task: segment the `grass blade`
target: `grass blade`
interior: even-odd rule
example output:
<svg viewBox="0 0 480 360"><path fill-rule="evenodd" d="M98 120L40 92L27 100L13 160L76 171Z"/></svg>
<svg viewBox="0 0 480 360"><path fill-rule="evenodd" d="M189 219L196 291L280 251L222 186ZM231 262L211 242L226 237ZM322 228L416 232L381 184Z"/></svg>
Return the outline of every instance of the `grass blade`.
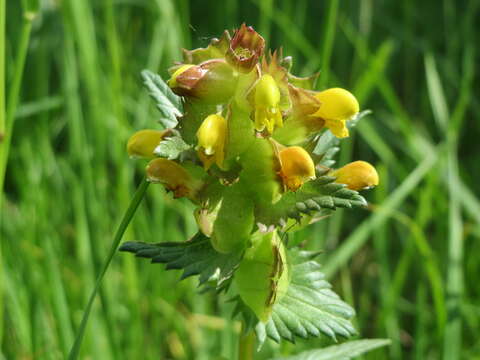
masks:
<svg viewBox="0 0 480 360"><path fill-rule="evenodd" d="M111 247L101 271L97 278L97 280L86 307L83 316L78 332L68 358L70 360L74 360L78 358L80 352L80 348L85 332L88 320L96 295L100 288L104 276L113 258L124 233L125 232L143 197L148 187L149 183L145 178L137 189L127 210L118 228L113 240Z"/></svg>

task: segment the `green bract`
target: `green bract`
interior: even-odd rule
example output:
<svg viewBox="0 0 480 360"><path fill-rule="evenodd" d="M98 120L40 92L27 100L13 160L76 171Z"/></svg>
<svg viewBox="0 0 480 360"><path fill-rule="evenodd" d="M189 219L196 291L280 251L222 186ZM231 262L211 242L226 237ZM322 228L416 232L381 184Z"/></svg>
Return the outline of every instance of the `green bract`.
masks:
<svg viewBox="0 0 480 360"><path fill-rule="evenodd" d="M131 151L146 156L157 156L148 167L150 179L161 184L176 197L185 196L195 204L194 212L199 228L198 235L184 244L162 243L158 244L128 243L123 249L165 264L170 268L184 268L184 277L199 274L201 283L214 284L216 289L228 290L236 295L237 307L251 326L256 326L260 342L269 336L275 340L283 338L293 341L295 335L307 337L321 334L349 336L355 332L349 320L354 311L339 299L330 289L312 256L303 256L295 249L288 249L284 241L286 233L320 220L339 207L348 208L364 206L366 202L351 185L351 175L328 168L335 162L330 157L336 153L338 142L335 136L346 137L349 127L359 119L357 102L353 95L342 89L323 89L322 93L313 90L315 77L299 78L289 73L291 58L283 58L281 51L264 55L265 40L252 28L243 25L232 36L226 31L220 40L214 39L208 47L184 52L184 63L177 64L171 70L172 77L166 82L150 72L143 72L144 81L161 112L161 123L169 130L161 133L149 131L139 134L155 134L157 137L135 135L128 146ZM360 179L365 172L355 172L355 183L373 185L379 181ZM336 183L336 173L343 180L346 184ZM301 303L308 304L308 309L298 309ZM289 259L295 260L291 266Z"/></svg>

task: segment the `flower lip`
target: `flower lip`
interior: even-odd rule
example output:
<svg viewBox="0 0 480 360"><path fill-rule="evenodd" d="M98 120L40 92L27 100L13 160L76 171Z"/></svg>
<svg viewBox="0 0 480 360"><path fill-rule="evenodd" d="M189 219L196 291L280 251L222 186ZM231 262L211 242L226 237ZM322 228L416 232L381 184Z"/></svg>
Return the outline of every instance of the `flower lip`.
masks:
<svg viewBox="0 0 480 360"><path fill-rule="evenodd" d="M279 174L283 181L285 186L290 190L295 191L306 182L315 178L315 166L312 159L306 150L298 146L292 146L284 149L279 152L279 157L281 168Z"/></svg>
<svg viewBox="0 0 480 360"><path fill-rule="evenodd" d="M359 105L355 96L345 89L337 88L331 88L320 92L315 95L315 98L319 100L321 104L317 112L312 115L320 118L325 121L325 125L336 137L340 138L349 137L349 132L345 122L359 112Z"/></svg>
<svg viewBox="0 0 480 360"><path fill-rule="evenodd" d="M206 117L197 131L198 146L196 147L199 158L203 163L206 170L208 170L213 163L216 163L221 169L223 165L225 140L227 128L227 124L225 118L222 116L217 114L213 114Z"/></svg>
<svg viewBox="0 0 480 360"><path fill-rule="evenodd" d="M363 161L356 161L348 164L339 169L333 171L331 174L336 177L336 182L339 183L346 184L349 189L354 190L364 190L379 185L379 178L378 174L376 170L372 165L367 162Z"/></svg>
<svg viewBox="0 0 480 360"><path fill-rule="evenodd" d="M265 45L265 40L251 26L247 26L244 22L240 28L235 32L225 56L228 62L238 71L243 73L247 73L251 71L263 53Z"/></svg>
<svg viewBox="0 0 480 360"><path fill-rule="evenodd" d="M173 192L175 198L187 196L191 196L194 190L192 185L193 183L189 174L185 168L175 162L174 161L162 158L158 158L153 160L147 165L146 170L148 180L154 183L159 183L164 185L166 189Z"/></svg>
<svg viewBox="0 0 480 360"><path fill-rule="evenodd" d="M280 97L280 91L273 77L268 74L264 74L260 79L255 87L255 127L257 131L263 131L265 127L268 133L272 134L275 128L283 126L282 114L279 107Z"/></svg>
<svg viewBox="0 0 480 360"><path fill-rule="evenodd" d="M145 129L135 132L129 139L127 145L127 151L130 157L137 158L152 158L155 156L154 151L161 141L172 133L172 129L161 130Z"/></svg>

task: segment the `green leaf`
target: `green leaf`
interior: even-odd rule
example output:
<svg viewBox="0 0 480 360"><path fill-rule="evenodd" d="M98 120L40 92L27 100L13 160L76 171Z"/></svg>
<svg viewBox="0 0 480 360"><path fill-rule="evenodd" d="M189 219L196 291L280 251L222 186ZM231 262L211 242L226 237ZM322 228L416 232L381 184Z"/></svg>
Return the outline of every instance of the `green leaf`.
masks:
<svg viewBox="0 0 480 360"><path fill-rule="evenodd" d="M278 343L282 338L294 343L296 335L302 338L319 337L322 333L334 339L338 336L349 337L356 332L350 321L355 313L351 307L340 299L338 295L331 290L331 285L325 280L325 276L320 270L320 265L312 259L319 253L308 252L293 249L289 251L291 257L288 261L292 262L290 283L287 291L273 307L273 311L270 320L266 323L258 322L255 328L260 345L265 341L267 336Z"/></svg>
<svg viewBox="0 0 480 360"><path fill-rule="evenodd" d="M179 158L180 154L190 149L192 147L186 143L180 136L171 136L173 137L168 137L162 140L159 145L155 148L154 153L159 156L171 160Z"/></svg>
<svg viewBox="0 0 480 360"><path fill-rule="evenodd" d="M370 351L390 344L390 340L386 339L365 339L361 340L349 341L339 345L334 345L321 349L317 349L303 352L297 355L286 357L276 358L272 360L349 360Z"/></svg>
<svg viewBox="0 0 480 360"><path fill-rule="evenodd" d="M300 221L302 214L313 215L322 210L334 210L337 208L349 208L366 206L368 202L356 191L350 190L343 184L335 183L335 178L323 175L303 185L298 191L285 193L277 203L266 208L261 208L257 209L257 222L267 225L276 224L285 224L289 217Z"/></svg>
<svg viewBox="0 0 480 360"><path fill-rule="evenodd" d="M215 251L210 242L209 238L199 232L191 240L184 242L171 242L155 243L133 242L126 242L120 247L120 251L132 252L138 257L150 258L152 263L161 263L166 264L166 269L183 269L182 280L190 276L199 275L199 283L202 285L213 281L217 290L223 290L232 276L240 261L242 253L230 254L222 254Z"/></svg>
<svg viewBox="0 0 480 360"><path fill-rule="evenodd" d="M182 102L180 97L173 93L166 83L162 79L159 75L155 74L148 70L143 70L141 74L145 85L148 90L151 97L155 100L157 109L159 110L162 116L159 121L166 128L173 128L178 124L177 117L182 116L183 110Z"/></svg>

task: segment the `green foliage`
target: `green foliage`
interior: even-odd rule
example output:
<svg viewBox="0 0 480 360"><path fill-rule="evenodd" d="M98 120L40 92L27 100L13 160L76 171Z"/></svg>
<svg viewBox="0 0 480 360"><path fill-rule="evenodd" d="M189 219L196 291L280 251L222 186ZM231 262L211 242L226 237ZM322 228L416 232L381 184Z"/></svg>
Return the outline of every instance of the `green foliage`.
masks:
<svg viewBox="0 0 480 360"><path fill-rule="evenodd" d="M323 334L336 340L336 334L347 338L357 333L350 321L355 313L353 309L339 298L331 289L331 285L325 280L325 276L320 270L321 266L313 259L318 253L302 251L292 248L289 252L289 261L292 265L290 283L286 293L274 306L271 318L266 324L259 322L255 328L260 345L264 342L267 336L278 343L282 338L294 343L296 336L303 338L317 337Z"/></svg>
<svg viewBox="0 0 480 360"><path fill-rule="evenodd" d="M164 138L160 143L155 149L154 152L157 156L169 159L171 160L179 158L182 153L192 148L179 136L175 135L175 136Z"/></svg>
<svg viewBox="0 0 480 360"><path fill-rule="evenodd" d="M478 284L480 207L478 181L478 99L478 1L455 1L383 2L381 7L370 1L236 1L215 2L181 1L67 1L43 1L34 23L18 104L8 116L16 118L0 217L0 342L0 358L66 359L99 266L108 252L107 242L127 205L140 167L125 159L124 145L129 135L159 117L146 92L139 90L138 69L164 70L181 57L180 48L204 46L224 28L234 29L243 20L260 30L274 47L283 45L285 55L295 56L294 73L305 75L321 70L319 90L336 85L352 89L362 107L376 112L359 123L352 141L341 142L340 163L364 158L382 169L380 187L364 194L376 211L341 211L291 237L294 241L307 237L306 249L324 249L325 272L348 303L362 304L355 324L363 336L392 338L392 346L363 356L367 359L440 359L444 348L455 358L473 359L480 353L478 310L480 291ZM221 355L226 359L235 359L237 328L219 312L217 298L198 296L195 281L178 282L178 275L129 256L118 256L112 263L91 314L80 358L91 358L100 352L104 360L145 358L208 359ZM181 242L196 229L191 206L183 202L172 202L158 187L150 186L147 197L126 234L126 239L164 239ZM0 1L7 8L0 15L8 18L2 44L8 50L5 58L7 99L13 99L24 22L18 0ZM279 347L266 344L254 359L263 360L324 346L320 339ZM444 115L457 140L445 142ZM445 324L452 325L461 338L444 335ZM383 43L394 44L388 58L382 56Z"/></svg>
<svg viewBox="0 0 480 360"><path fill-rule="evenodd" d="M389 345L392 341L385 339L365 339L361 340L348 341L339 345L335 345L320 349L312 350L303 352L297 355L292 356L276 358L272 360L349 360L381 347Z"/></svg>
<svg viewBox="0 0 480 360"><path fill-rule="evenodd" d="M145 86L148 90L150 95L156 103L157 108L161 114L160 123L166 128L172 128L176 126L178 122L176 118L182 116L182 105L181 98L172 92L172 91L159 75L153 73L147 70L142 71L142 76Z"/></svg>
<svg viewBox="0 0 480 360"><path fill-rule="evenodd" d="M289 218L300 220L302 213L311 216L322 210L334 210L338 208L349 208L366 206L366 202L364 198L355 191L348 189L342 184L335 183L335 178L324 175L305 184L297 192L289 192L283 195L281 199L271 207L258 209L257 219L262 223L266 225L277 224L285 224Z"/></svg>
<svg viewBox="0 0 480 360"><path fill-rule="evenodd" d="M214 283L214 287L218 290L224 289L231 278L240 260L240 254L236 254L225 255L217 252L212 246L208 238L199 232L193 238L185 242L171 242L155 243L133 242L126 242L121 245L120 250L133 253L138 257L149 258L152 263L161 263L166 264L166 270L179 269L183 270L181 279L196 275L199 275L199 284L204 285Z"/></svg>

